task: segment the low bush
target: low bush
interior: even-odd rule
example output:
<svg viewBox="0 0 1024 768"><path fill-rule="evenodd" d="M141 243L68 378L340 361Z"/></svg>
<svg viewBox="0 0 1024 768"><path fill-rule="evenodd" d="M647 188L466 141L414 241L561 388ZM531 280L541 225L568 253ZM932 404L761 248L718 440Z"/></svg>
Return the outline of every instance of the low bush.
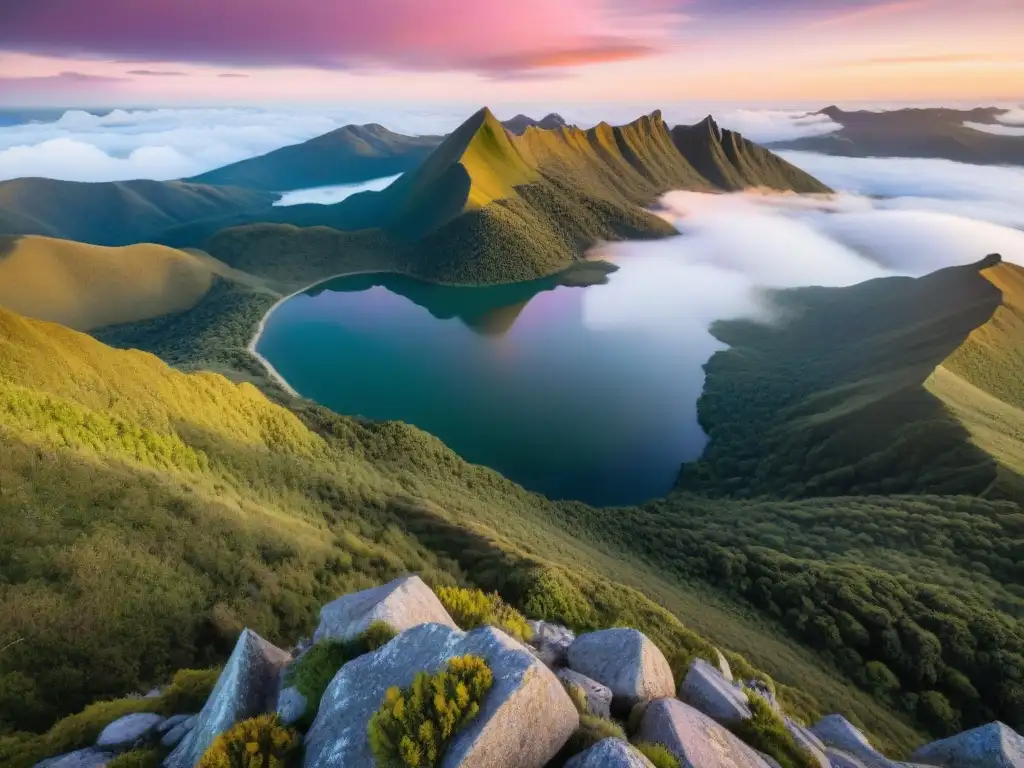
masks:
<svg viewBox="0 0 1024 768"><path fill-rule="evenodd" d="M106 768L159 768L161 760L161 755L158 749L138 749L127 752L116 757L106 764Z"/></svg>
<svg viewBox="0 0 1024 768"><path fill-rule="evenodd" d="M425 672L418 673L410 687L405 689L393 687L388 690L381 706L371 718L368 727L370 744L379 768L431 768L438 765L452 737L475 718L486 695L493 683L493 675L485 660L468 655L451 659L443 670L432 675Z"/></svg>
<svg viewBox="0 0 1024 768"><path fill-rule="evenodd" d="M633 746L639 751L657 768L680 768L680 762L673 753L668 750L663 744L652 742L638 742Z"/></svg>
<svg viewBox="0 0 1024 768"><path fill-rule="evenodd" d="M160 712L168 716L182 713L193 714L200 711L209 697L221 673L221 668L200 669L182 669L175 673L169 685L164 689L160 698Z"/></svg>
<svg viewBox="0 0 1024 768"><path fill-rule="evenodd" d="M436 589L437 596L457 625L464 630L470 630L482 626L492 625L499 628L518 640L527 642L532 636L532 632L524 616L518 611L503 601L497 593L485 593L481 590L442 586Z"/></svg>
<svg viewBox="0 0 1024 768"><path fill-rule="evenodd" d="M642 720L651 700L643 700L634 705L628 716L626 728L630 735L635 735L639 732Z"/></svg>
<svg viewBox="0 0 1024 768"><path fill-rule="evenodd" d="M287 683L296 687L306 700L306 709L299 721L299 726L306 727L312 724L324 693L338 671L344 664L389 642L397 633L385 622L373 622L363 633L349 641L330 639L319 641L291 667L287 675Z"/></svg>
<svg viewBox="0 0 1024 768"><path fill-rule="evenodd" d="M818 763L811 754L799 746L781 718L763 697L748 690L747 697L753 717L728 726L730 730L742 740L755 749L772 757L783 768L818 768Z"/></svg>
<svg viewBox="0 0 1024 768"><path fill-rule="evenodd" d="M624 741L628 741L625 733L621 726L614 721L596 716L583 714L580 718L579 728L574 732L555 760L559 764L588 749L606 738L617 738Z"/></svg>
<svg viewBox="0 0 1024 768"><path fill-rule="evenodd" d="M264 715L238 723L216 738L201 758L197 768L291 768L299 763L301 740L297 732L281 725L276 715Z"/></svg>

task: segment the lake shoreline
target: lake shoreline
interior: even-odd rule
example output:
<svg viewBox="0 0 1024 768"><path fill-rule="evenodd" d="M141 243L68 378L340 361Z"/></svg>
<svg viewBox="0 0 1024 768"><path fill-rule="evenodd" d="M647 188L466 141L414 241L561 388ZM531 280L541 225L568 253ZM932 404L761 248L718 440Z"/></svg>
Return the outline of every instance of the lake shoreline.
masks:
<svg viewBox="0 0 1024 768"><path fill-rule="evenodd" d="M301 394L293 388L268 359L258 352L257 347L272 314L285 302L320 285L342 278L371 274L392 275L410 278L427 284L441 286L446 284L427 281L417 276L403 271L383 269L373 269L369 270L354 270L319 279L280 298L262 316L246 348L248 353L263 367L271 380L293 397L304 398ZM568 267L559 274L571 274L581 269L593 269L594 265L598 265L605 275L618 270L619 266L601 259L583 260ZM583 287L586 283L565 282L565 286Z"/></svg>

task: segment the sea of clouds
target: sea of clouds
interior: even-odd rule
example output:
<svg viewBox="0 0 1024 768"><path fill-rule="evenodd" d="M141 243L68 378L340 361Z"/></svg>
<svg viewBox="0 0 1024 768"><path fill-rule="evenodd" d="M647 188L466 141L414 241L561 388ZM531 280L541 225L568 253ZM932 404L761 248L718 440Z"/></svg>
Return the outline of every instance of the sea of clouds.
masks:
<svg viewBox="0 0 1024 768"><path fill-rule="evenodd" d="M188 177L318 136L348 124L380 123L397 132L420 135L449 133L477 108L469 105L443 105L427 109L373 105L362 107L304 109L181 109L115 110L102 115L71 109L57 119L0 126L0 180L36 176L76 181L106 181L142 178L162 180ZM829 133L840 127L824 116L793 110L756 110L729 108L724 111L714 110L723 124L741 131L756 141L767 142ZM603 119L622 124L654 109L638 105L576 105L560 111L568 121L587 127ZM672 124L698 122L714 108L677 104L664 109L665 118ZM522 112L538 118L555 109L549 105L518 104L495 108L501 120Z"/></svg>

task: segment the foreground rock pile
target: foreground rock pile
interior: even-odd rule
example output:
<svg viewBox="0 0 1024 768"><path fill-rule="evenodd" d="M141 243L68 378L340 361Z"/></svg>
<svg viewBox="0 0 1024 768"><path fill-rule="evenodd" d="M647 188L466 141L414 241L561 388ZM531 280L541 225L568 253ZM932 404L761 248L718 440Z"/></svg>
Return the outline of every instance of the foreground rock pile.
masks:
<svg viewBox="0 0 1024 768"><path fill-rule="evenodd" d="M300 761L303 768L350 768L376 766L368 725L389 691L409 688L418 673L436 674L455 658L469 656L484 660L494 679L476 715L452 735L437 763L442 768L542 768L551 764L579 768L656 768L642 751L644 744L662 745L681 768L772 768L779 765L730 731L752 717L750 693L764 697L809 759L822 768L909 768L914 764L947 768L1024 768L1024 739L1003 723L994 723L921 747L907 764L896 762L879 753L862 733L840 715L829 715L809 728L784 716L767 685L759 681L735 682L726 659L719 654L716 664L694 659L678 688L669 665L659 648L636 629L614 628L579 635L547 622L530 622L533 636L527 645L490 625L462 632L432 590L414 575L377 588L343 597L325 606L313 641L350 641L380 622L398 634L383 646L341 664L318 702L309 702L288 679L288 670L302 661L312 644L301 644L289 654L245 629L202 711L166 718L148 713L131 714L107 725L93 747L39 763L46 768L100 768L129 750L160 745L165 768L194 768L215 739L240 721L273 711L284 724L298 723L312 703L315 714L303 737ZM590 719L623 733L611 718L631 721L635 746L620 738L604 738L569 756L565 752Z"/></svg>

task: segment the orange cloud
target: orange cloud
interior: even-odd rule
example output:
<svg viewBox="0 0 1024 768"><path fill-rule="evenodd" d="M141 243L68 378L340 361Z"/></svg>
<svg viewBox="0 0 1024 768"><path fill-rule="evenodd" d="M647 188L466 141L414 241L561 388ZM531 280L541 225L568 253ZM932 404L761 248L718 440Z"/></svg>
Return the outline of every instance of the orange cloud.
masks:
<svg viewBox="0 0 1024 768"><path fill-rule="evenodd" d="M809 28L821 28L835 26L842 26L866 20L872 20L923 8L931 5L934 0L897 0L893 2L888 2L844 13L809 23Z"/></svg>
<svg viewBox="0 0 1024 768"><path fill-rule="evenodd" d="M628 43L608 42L572 49L525 52L486 59L480 62L481 68L486 71L509 72L522 72L538 69L564 68L636 59L651 55L655 50L648 46Z"/></svg>

